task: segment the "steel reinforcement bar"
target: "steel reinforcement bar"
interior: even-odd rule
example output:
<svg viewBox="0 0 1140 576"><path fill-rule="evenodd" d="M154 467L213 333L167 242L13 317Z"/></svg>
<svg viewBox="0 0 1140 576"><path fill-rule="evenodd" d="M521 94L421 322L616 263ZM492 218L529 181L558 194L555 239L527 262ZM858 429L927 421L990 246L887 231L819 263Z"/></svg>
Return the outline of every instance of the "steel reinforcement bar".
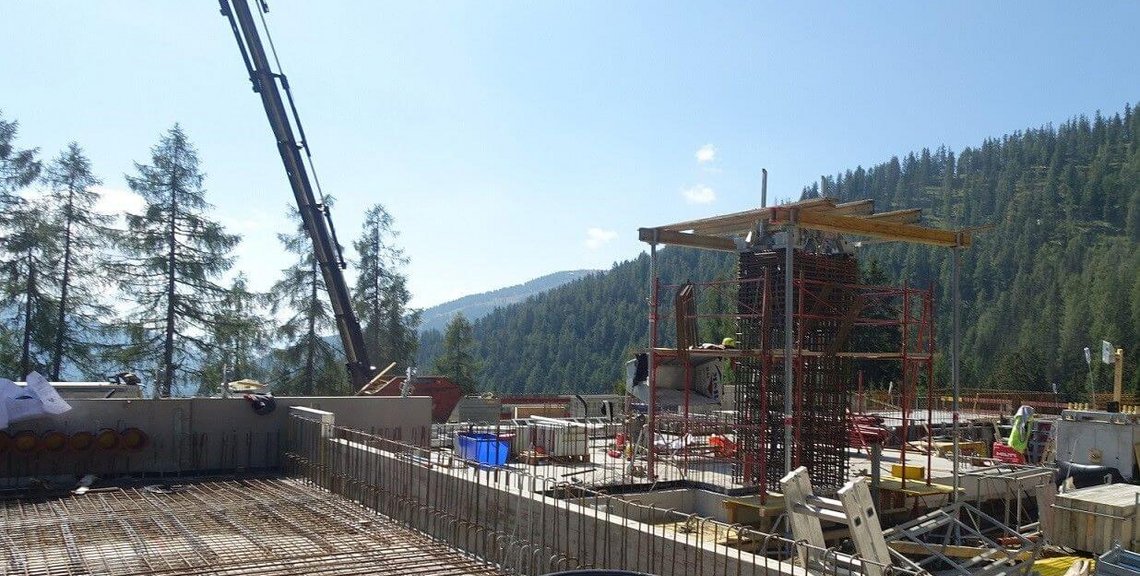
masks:
<svg viewBox="0 0 1140 576"><path fill-rule="evenodd" d="M473 558L512 574L542 574L565 570L590 569L627 570L666 576L680 575L711 576L778 574L809 574L795 560L808 556L828 558L834 569L809 573L861 573L866 564L833 550L809 550L809 545L739 525L732 525L648 502L649 496L605 494L560 477L545 477L526 468L490 467L456 457L450 450L435 450L345 428L303 415L290 417L285 461L287 474L354 501L379 513L386 520L420 532L436 541L465 552Z"/></svg>

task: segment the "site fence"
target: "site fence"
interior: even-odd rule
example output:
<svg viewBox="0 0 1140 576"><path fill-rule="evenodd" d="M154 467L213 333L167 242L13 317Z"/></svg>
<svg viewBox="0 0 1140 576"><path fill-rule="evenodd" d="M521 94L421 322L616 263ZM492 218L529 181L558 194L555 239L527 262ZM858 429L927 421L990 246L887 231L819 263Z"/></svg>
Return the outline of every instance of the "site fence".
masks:
<svg viewBox="0 0 1140 576"><path fill-rule="evenodd" d="M904 571L892 566L877 566L834 550L820 550L781 536L637 501L637 495L618 496L586 488L565 477L547 477L526 468L488 467L458 458L450 451L430 448L430 441L416 444L335 426L331 414L312 412L290 416L285 455L286 474L354 501L391 521L422 533L491 566L512 574L535 574L582 569L627 570L667 576L678 575L853 574L882 571L897 574ZM805 558L824 558L824 564L805 570L801 564Z"/></svg>

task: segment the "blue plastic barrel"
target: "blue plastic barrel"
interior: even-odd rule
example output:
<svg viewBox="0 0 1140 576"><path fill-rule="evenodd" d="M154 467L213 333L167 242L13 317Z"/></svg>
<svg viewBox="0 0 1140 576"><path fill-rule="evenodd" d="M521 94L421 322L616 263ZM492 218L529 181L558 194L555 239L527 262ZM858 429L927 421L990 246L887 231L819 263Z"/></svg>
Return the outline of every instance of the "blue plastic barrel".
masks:
<svg viewBox="0 0 1140 576"><path fill-rule="evenodd" d="M506 464L509 452L509 443L505 440L501 440L497 435L490 433L459 433L456 437L455 447L457 455L463 459L476 462L483 466L497 467Z"/></svg>

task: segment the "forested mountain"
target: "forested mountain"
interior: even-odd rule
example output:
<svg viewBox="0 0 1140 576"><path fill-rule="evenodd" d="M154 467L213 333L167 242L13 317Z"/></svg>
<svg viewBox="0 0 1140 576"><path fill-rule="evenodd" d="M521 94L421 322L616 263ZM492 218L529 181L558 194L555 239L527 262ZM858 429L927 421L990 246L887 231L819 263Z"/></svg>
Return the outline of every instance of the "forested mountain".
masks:
<svg viewBox="0 0 1140 576"><path fill-rule="evenodd" d="M1083 347L1099 350L1102 339L1125 349L1125 388L1140 389L1137 360L1140 355L1140 115L1130 105L1119 115L1074 118L1057 128L1047 126L984 141L980 147L964 149L958 156L945 149L910 154L872 168L844 172L828 181L829 194L843 200L873 197L879 210L907 207L923 208L932 224L948 227L994 226L976 236L974 246L962 255L963 384L969 386L1050 390L1052 383L1071 394L1086 390L1089 367L1084 360ZM944 250L905 245L876 245L865 252L878 260L894 282L936 283L940 345L945 351L949 344L950 261ZM1100 391L1109 390L1110 367L1094 361L1093 375Z"/></svg>
<svg viewBox="0 0 1140 576"><path fill-rule="evenodd" d="M508 392L598 392L611 390L620 379L622 364L632 348L645 345L647 338L649 256L643 253L637 259L616 264L610 270L591 273L580 279L533 297L522 303L498 309L473 324L477 355L481 361L480 388ZM734 257L728 254L679 248L667 248L659 251L658 265L661 281L667 283L716 279L732 271ZM421 336L420 366L430 366L442 345L439 331L430 331Z"/></svg>
<svg viewBox="0 0 1140 576"><path fill-rule="evenodd" d="M432 330L443 330L451 318L457 313L462 312L469 321L475 321L487 315L497 308L521 302L532 296L562 285L589 274L592 270L576 270L552 273L517 285L478 294L469 295L422 310L420 329L423 333Z"/></svg>
<svg viewBox="0 0 1140 576"><path fill-rule="evenodd" d="M928 224L943 227L993 226L977 233L973 246L962 256L963 385L967 387L1049 389L1053 383L1071 394L1087 389L1088 369L1082 351L1085 346L1098 350L1102 338L1126 349L1126 388L1140 389L1137 361L1140 352L1140 118L1131 106L1118 115L1075 118L1058 127L1046 126L991 139L957 154L944 148L910 153L869 168L847 170L825 180L826 194L840 201L872 198L878 211L915 207L923 209ZM647 338L648 256L644 255L512 306L500 309L474 323L473 331L483 369L479 380L482 388L513 392L606 391L621 379L623 361L632 347L643 346ZM859 253L863 262L877 261L891 283L935 284L939 348L946 353L950 340L950 251L902 244L872 244ZM734 274L733 255L669 248L659 253L662 282L714 279ZM1109 387L1109 368L1093 359L1094 378L1102 391ZM945 356L936 365L940 380L946 382ZM819 195L819 183L805 189L804 196ZM423 353L434 349L422 342Z"/></svg>

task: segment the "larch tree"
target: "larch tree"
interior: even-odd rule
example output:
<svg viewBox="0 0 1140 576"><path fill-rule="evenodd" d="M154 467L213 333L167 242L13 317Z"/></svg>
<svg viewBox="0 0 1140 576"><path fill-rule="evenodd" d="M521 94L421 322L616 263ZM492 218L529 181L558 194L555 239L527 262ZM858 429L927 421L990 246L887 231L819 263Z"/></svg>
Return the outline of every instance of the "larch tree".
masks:
<svg viewBox="0 0 1140 576"><path fill-rule="evenodd" d="M35 181L42 169L35 149L21 149L16 146L19 125L17 121L5 120L0 110L0 292L6 302L26 304L8 308L3 313L12 315L0 324L0 371L5 374L12 374L19 370L22 376L31 362L31 334L28 330L34 309L26 306L29 283L35 284L36 278L28 267L28 251L35 248L35 223L39 221L38 214L27 206L27 201L17 193Z"/></svg>
<svg viewBox="0 0 1140 576"><path fill-rule="evenodd" d="M284 343L274 354L276 378L273 389L282 392L309 396L317 394L344 394L349 392L347 371L344 366L343 352L322 335L336 332L335 319L328 298L328 292L314 250L312 241L304 229L300 214L295 207L290 207L290 219L297 224L294 233L279 233L278 238L288 253L295 255L297 260L283 271L283 277L272 286L269 292L271 312L275 317L284 314L284 318L275 331L276 338ZM325 204L331 204L331 197L326 197Z"/></svg>
<svg viewBox="0 0 1140 576"><path fill-rule="evenodd" d="M475 343L471 324L462 313L457 313L448 324L445 332L441 354L436 358L434 368L439 374L452 380L461 390L465 394L471 394L478 390L478 375L481 368L481 364L474 354Z"/></svg>
<svg viewBox="0 0 1140 576"><path fill-rule="evenodd" d="M409 263L406 254L394 244L398 233L394 230L392 216L378 203L367 211L360 238L353 244L359 256L358 275L354 295L355 308L363 328L365 343L372 361L382 366L394 361L400 368L414 364L418 345L417 331L420 320L420 311L407 309L410 298L406 276L401 270Z"/></svg>
<svg viewBox="0 0 1140 576"><path fill-rule="evenodd" d="M269 337L268 326L262 311L265 295L250 290L247 277L243 274L238 274L224 295L220 304L217 321L209 332L209 347L202 369L203 376L198 392L202 395L214 392L219 384L238 379L262 379L264 371L259 360L267 354Z"/></svg>
<svg viewBox="0 0 1140 576"><path fill-rule="evenodd" d="M151 150L151 164L136 163L136 174L126 176L128 186L145 200L143 214L126 214L127 230L119 243L125 259L114 266L123 292L132 296L135 305L126 328L131 341L125 349L127 360L136 363L155 362L158 393L164 397L169 396L181 375L199 375L198 364L209 345L207 334L217 325L226 291L216 280L231 268L231 252L241 237L227 233L221 225L206 216L211 206L205 199L204 176L200 169L196 151L179 125L175 124Z"/></svg>
<svg viewBox="0 0 1140 576"><path fill-rule="evenodd" d="M56 316L52 325L53 339L50 352L49 374L51 379L59 381L64 361L70 361L84 374L93 375L92 363L97 345L91 339L105 331L101 320L111 316L111 308L99 299L98 292L109 284L104 257L113 235L112 226L114 218L96 211L95 206L101 196L93 189L102 182L92 174L90 162L79 145L73 141L46 169L43 178L48 190L45 199L51 226L57 233L49 239L58 255L53 271L57 284Z"/></svg>
<svg viewBox="0 0 1140 576"><path fill-rule="evenodd" d="M47 208L41 199L34 202L25 200L16 204L7 214L8 224L6 228L5 245L8 255L0 267L4 280L4 299L14 304L11 310L14 316L10 325L18 327L18 371L22 376L33 370L47 371L47 354L52 342L52 321L57 303L54 299L55 281L53 266L59 257L54 241L57 231L43 215Z"/></svg>
<svg viewBox="0 0 1140 576"><path fill-rule="evenodd" d="M18 149L15 144L19 126L18 121L4 120L2 109L0 112L0 225L6 225L8 221L8 213L16 205L20 203L22 199L15 193L36 181L41 169L41 164L37 157L38 149Z"/></svg>

